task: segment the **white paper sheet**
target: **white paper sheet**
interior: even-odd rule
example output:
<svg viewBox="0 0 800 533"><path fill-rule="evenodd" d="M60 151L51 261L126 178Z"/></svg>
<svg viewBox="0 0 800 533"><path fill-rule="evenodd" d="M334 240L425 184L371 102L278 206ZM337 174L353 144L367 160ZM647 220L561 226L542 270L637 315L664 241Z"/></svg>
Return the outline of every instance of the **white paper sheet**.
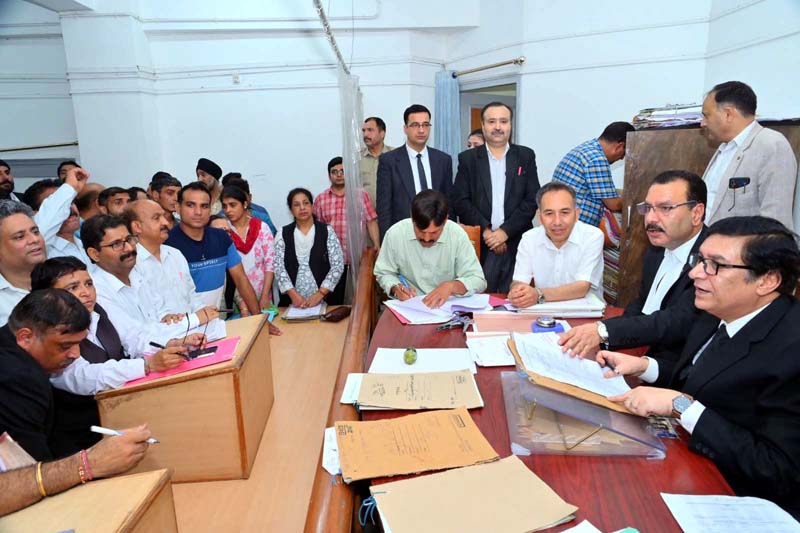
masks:
<svg viewBox="0 0 800 533"><path fill-rule="evenodd" d="M489 309L489 294L476 294L466 297L450 297L440 309L432 309L426 306L423 302L425 295L420 295L404 301L394 300L388 300L384 303L402 315L412 324L427 324L448 322L456 310L462 310L473 311Z"/></svg>
<svg viewBox="0 0 800 533"><path fill-rule="evenodd" d="M592 293L583 298L556 302L547 302L543 304L538 304L525 308L518 308L509 303L504 306L509 310L540 315L549 315L563 317L601 317L606 306L605 302Z"/></svg>
<svg viewBox="0 0 800 533"><path fill-rule="evenodd" d="M518 350L527 370L561 382L571 384L592 392L606 396L612 396L624 393L631 389L621 375L606 379L603 375L606 370L594 361L570 356L562 352L558 343L559 335L554 333L518 334L514 332L513 336Z"/></svg>
<svg viewBox="0 0 800 533"><path fill-rule="evenodd" d="M364 374L362 373L349 373L347 377L340 401L343 404L356 404L358 400Z"/></svg>
<svg viewBox="0 0 800 533"><path fill-rule="evenodd" d="M564 530L562 533L603 533L595 527L592 523L587 520L584 520L576 526L572 528Z"/></svg>
<svg viewBox="0 0 800 533"><path fill-rule="evenodd" d="M316 317L324 313L323 306L326 302L322 302L315 306L307 308L298 308L292 305L287 310L284 314L285 319L298 319Z"/></svg>
<svg viewBox="0 0 800 533"><path fill-rule="evenodd" d="M752 497L719 496L711 495L681 495L661 493L662 497L681 528L688 533L728 533L736 531L749 532L796 533L800 532L800 524L785 511L772 502L763 499Z"/></svg>
<svg viewBox="0 0 800 533"><path fill-rule="evenodd" d="M392 374L405 373L440 372L466 369L470 369L473 374L477 373L477 369L468 349L464 348L448 348L444 349L422 348L417 348L417 361L413 364L409 365L404 362L403 354L406 349L378 348L368 372Z"/></svg>
<svg viewBox="0 0 800 533"><path fill-rule="evenodd" d="M507 345L510 335L489 336L474 336L467 339L466 343L473 359L479 366L487 367L498 366L512 366L516 363Z"/></svg>
<svg viewBox="0 0 800 533"><path fill-rule="evenodd" d="M335 427L330 427L325 429L323 446L322 467L332 475L336 475L341 474L341 469L338 451L338 445L336 437Z"/></svg>

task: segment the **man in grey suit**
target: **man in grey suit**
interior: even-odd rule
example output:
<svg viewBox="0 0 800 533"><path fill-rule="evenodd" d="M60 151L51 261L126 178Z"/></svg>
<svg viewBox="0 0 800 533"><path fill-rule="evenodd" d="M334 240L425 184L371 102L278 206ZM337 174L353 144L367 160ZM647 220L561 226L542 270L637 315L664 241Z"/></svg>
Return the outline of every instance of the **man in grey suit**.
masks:
<svg viewBox="0 0 800 533"><path fill-rule="evenodd" d="M792 207L797 176L797 160L787 139L779 132L764 128L755 121L757 98L751 87L740 81L731 81L715 85L705 98L702 108L703 118L701 124L704 132L712 142L722 142L705 170L703 177L708 189L708 200L707 209L709 225L721 219L736 216L760 215L777 219L789 229L793 229Z"/></svg>
<svg viewBox="0 0 800 533"><path fill-rule="evenodd" d="M410 217L412 201L419 192L429 189L435 189L447 196L452 185L452 159L448 154L426 146L430 134L431 124L431 113L424 105L413 104L404 111L404 131L408 140L404 145L380 156L377 172L377 193L376 204L381 240L388 229L397 222Z"/></svg>

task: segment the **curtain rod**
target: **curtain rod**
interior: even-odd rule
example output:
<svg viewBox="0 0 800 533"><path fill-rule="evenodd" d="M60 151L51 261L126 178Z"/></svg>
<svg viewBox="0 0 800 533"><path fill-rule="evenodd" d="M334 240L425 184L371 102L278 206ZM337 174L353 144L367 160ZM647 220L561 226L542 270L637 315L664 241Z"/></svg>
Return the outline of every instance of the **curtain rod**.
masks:
<svg viewBox="0 0 800 533"><path fill-rule="evenodd" d="M453 72L452 75L453 78L485 70L508 65L512 64L519 65L523 64L526 60L526 56L520 56L520 57L513 59L470 69L459 71Z"/></svg>
<svg viewBox="0 0 800 533"><path fill-rule="evenodd" d="M0 152L6 152L21 151L48 148L75 146L79 145L78 141L72 141L74 142L52 144L34 145L18 147L6 148L0 148Z"/></svg>

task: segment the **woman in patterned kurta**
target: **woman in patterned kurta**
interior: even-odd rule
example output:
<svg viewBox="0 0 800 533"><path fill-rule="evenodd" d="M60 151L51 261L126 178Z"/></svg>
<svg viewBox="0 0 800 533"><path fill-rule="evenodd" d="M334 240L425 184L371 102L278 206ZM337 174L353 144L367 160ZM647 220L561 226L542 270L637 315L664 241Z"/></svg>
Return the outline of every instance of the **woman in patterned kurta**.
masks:
<svg viewBox="0 0 800 533"><path fill-rule="evenodd" d="M234 186L228 186L223 189L221 196L222 208L227 218L228 231L242 259L242 263L246 274L259 298L259 303L262 309L270 308L272 284L274 277L274 270L273 265L275 249L273 236L268 226L258 218L250 216L248 197L244 191ZM251 314L258 314L261 310L249 310L237 291L235 295L235 300L243 316Z"/></svg>

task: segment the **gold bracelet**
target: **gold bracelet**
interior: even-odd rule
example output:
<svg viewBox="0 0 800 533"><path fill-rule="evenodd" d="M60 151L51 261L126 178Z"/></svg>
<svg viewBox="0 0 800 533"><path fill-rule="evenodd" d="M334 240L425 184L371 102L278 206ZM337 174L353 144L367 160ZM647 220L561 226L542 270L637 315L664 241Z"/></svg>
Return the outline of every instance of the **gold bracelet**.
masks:
<svg viewBox="0 0 800 533"><path fill-rule="evenodd" d="M36 472L36 479L38 486L39 491L42 497L47 497L48 495L45 490L42 478L42 462L38 462Z"/></svg>

